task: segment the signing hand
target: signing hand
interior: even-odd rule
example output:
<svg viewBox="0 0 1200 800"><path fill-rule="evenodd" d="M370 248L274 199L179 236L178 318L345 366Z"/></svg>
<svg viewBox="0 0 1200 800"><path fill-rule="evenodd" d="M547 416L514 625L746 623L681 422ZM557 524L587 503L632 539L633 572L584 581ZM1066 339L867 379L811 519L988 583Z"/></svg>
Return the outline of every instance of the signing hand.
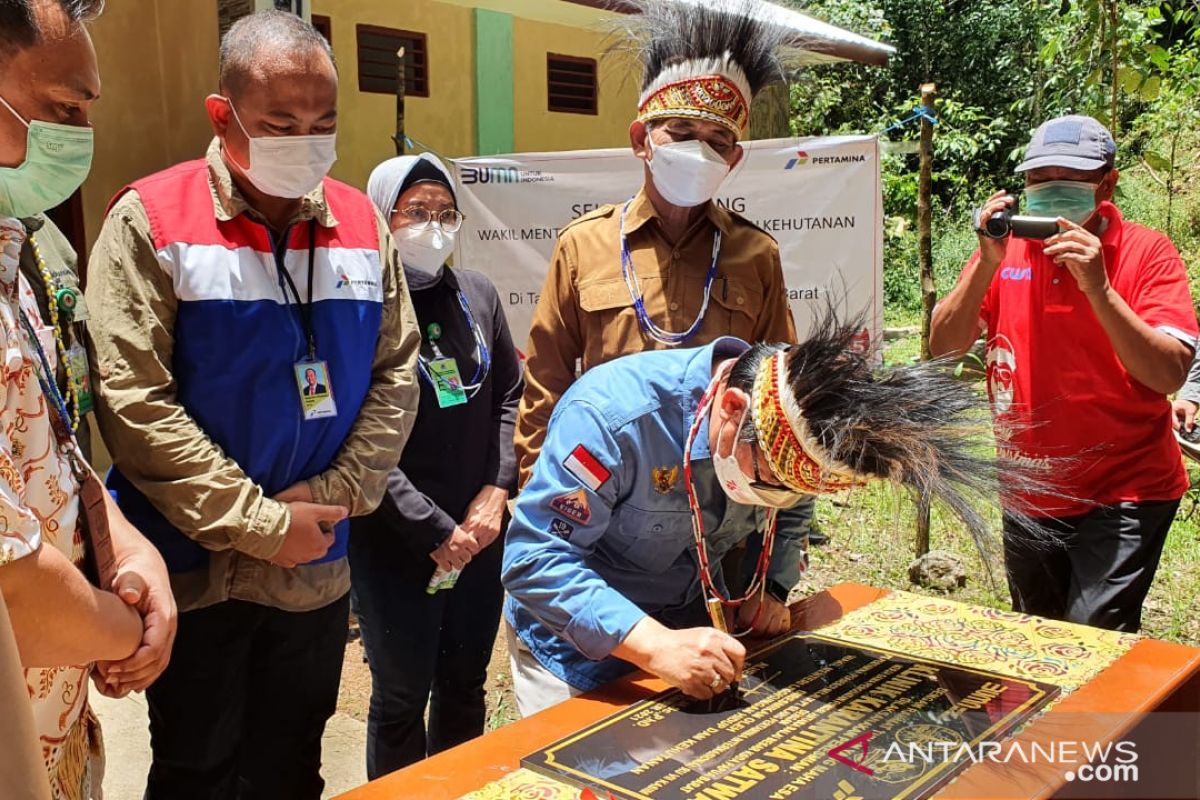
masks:
<svg viewBox="0 0 1200 800"><path fill-rule="evenodd" d="M430 553L430 558L434 560L442 570L463 569L475 554L479 552L480 546L473 536L461 527L456 526L450 535L440 546Z"/></svg>
<svg viewBox="0 0 1200 800"><path fill-rule="evenodd" d="M462 524L462 529L473 536L480 550L487 547L499 536L508 498L508 491L495 486L485 485L467 507L466 517Z"/></svg>
<svg viewBox="0 0 1200 800"><path fill-rule="evenodd" d="M1046 240L1045 255L1051 258L1055 264L1065 266L1071 273L1081 291L1086 295L1092 296L1102 294L1108 290L1109 282L1100 239L1080 225L1060 217L1057 221L1062 232Z"/></svg>
<svg viewBox="0 0 1200 800"><path fill-rule="evenodd" d="M787 632L791 624L791 615L788 606L769 595L757 593L739 607L737 615L737 625L739 631L752 626L752 631L755 636L770 637L777 636Z"/></svg>
<svg viewBox="0 0 1200 800"><path fill-rule="evenodd" d="M650 653L645 669L691 697L703 700L720 694L741 677L746 651L742 644L730 635L709 627L680 630L665 629L656 638L656 644Z"/></svg>

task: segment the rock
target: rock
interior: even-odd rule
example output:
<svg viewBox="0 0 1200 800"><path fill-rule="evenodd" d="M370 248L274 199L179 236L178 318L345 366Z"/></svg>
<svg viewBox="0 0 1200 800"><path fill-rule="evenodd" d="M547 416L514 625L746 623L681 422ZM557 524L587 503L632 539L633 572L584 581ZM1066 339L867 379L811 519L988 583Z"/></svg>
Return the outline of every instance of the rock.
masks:
<svg viewBox="0 0 1200 800"><path fill-rule="evenodd" d="M883 331L883 341L893 341L906 338L920 333L920 328L916 326L904 326L902 327L893 327L889 328L885 327Z"/></svg>
<svg viewBox="0 0 1200 800"><path fill-rule="evenodd" d="M943 550L933 550L923 556L914 560L909 566L909 576L911 581L919 586L948 592L965 586L967 578L964 561L958 554Z"/></svg>

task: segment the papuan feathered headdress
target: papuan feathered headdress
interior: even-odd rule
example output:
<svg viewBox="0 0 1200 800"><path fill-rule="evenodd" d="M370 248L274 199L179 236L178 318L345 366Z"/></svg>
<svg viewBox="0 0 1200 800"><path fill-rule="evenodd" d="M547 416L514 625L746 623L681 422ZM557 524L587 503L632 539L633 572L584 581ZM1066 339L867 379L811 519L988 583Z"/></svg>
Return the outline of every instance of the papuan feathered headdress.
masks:
<svg viewBox="0 0 1200 800"><path fill-rule="evenodd" d="M623 17L619 23L619 41L612 49L633 52L643 65L642 91L639 100L638 119L644 122L677 117L703 119L725 126L741 139L749 133L750 101L766 85L786 79L786 62L802 45L795 32L773 21L769 4L757 0L627 0L621 4L638 12Z"/></svg>
<svg viewBox="0 0 1200 800"><path fill-rule="evenodd" d="M981 548L989 542L990 527L984 512L1002 500L1006 510L1033 539L1044 538L1045 531L1031 519L1019 498L1032 494L1066 498L1050 481L1051 472L1069 467L1065 459L1051 467L1033 465L993 446L987 397L954 376L950 365L943 360L881 370L873 353L864 346L862 318L840 322L831 308L815 321L805 341L794 345L757 345L743 357L749 360L734 375L752 369L750 422L743 434L758 442L777 479L795 491L807 494L833 493L877 478L901 486L927 501L941 501L958 517Z"/></svg>

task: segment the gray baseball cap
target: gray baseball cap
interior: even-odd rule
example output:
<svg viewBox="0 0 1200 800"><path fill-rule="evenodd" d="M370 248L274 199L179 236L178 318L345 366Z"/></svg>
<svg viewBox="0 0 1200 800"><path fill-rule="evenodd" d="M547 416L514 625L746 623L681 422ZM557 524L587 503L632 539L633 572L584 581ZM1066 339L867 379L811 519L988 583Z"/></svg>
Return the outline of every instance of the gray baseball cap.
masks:
<svg viewBox="0 0 1200 800"><path fill-rule="evenodd" d="M1068 115L1047 121L1037 128L1026 150L1025 159L1015 170L1019 173L1043 167L1060 167L1082 170L1092 170L1113 166L1117 147L1110 133L1102 124L1092 117L1079 115Z"/></svg>

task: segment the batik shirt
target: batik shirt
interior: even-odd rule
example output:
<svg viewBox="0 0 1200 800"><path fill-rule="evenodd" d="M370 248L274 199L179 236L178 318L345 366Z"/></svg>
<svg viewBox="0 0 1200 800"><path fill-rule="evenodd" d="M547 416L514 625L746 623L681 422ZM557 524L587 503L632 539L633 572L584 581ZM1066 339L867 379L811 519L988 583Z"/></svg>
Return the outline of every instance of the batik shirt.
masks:
<svg viewBox="0 0 1200 800"><path fill-rule="evenodd" d="M0 348L4 372L0 395L0 566L35 553L42 546L53 546L81 567L85 556L83 535L77 528L79 513L78 486L69 464L56 445L48 403L38 383L38 355L21 322L19 308L24 308L34 330L45 327L19 273L19 254L27 232L17 219L0 218ZM28 669L25 674L44 760L50 775L53 798L87 798L91 759L86 682L90 664L64 667ZM42 335L38 337L53 346L52 333ZM18 299L25 294L30 302Z"/></svg>

